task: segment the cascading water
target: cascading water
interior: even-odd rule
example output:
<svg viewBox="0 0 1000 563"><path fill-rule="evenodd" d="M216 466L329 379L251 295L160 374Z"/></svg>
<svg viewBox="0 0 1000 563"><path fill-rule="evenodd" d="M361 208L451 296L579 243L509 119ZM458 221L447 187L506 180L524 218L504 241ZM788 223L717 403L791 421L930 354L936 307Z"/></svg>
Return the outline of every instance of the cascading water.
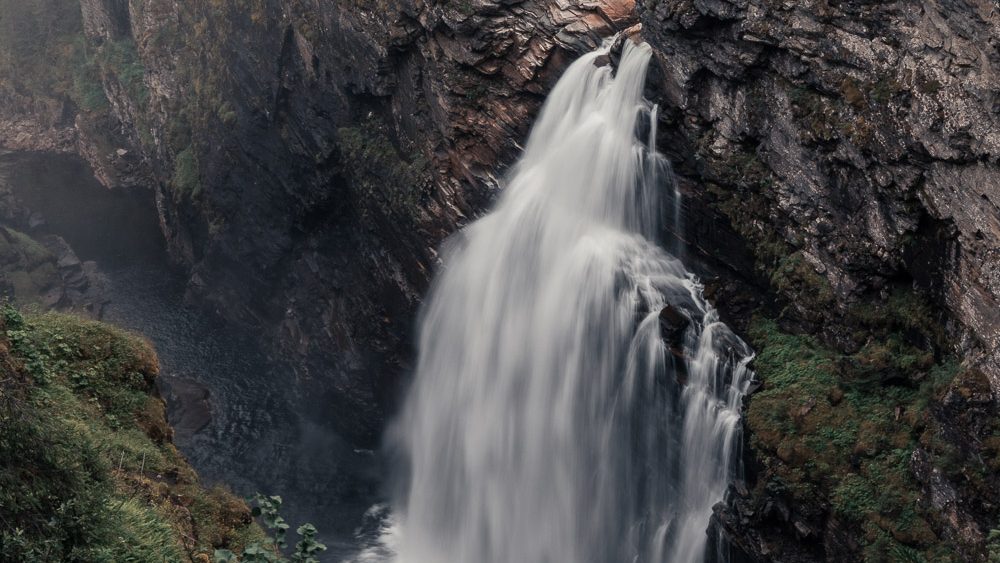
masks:
<svg viewBox="0 0 1000 563"><path fill-rule="evenodd" d="M660 206L656 196L669 170L664 159L635 136L655 110L641 97L651 49L625 40L617 70L599 64L610 56L613 42L573 63L552 92L495 211L468 227L451 244L421 319L418 368L413 388L392 436L406 458L405 493L395 507L395 560L401 563L558 563L685 562L702 560L708 551L706 531L714 504L722 500L735 464L731 458L738 443L740 401L748 385L750 349L729 331L702 296L701 286L680 262L650 242L658 228Z"/></svg>

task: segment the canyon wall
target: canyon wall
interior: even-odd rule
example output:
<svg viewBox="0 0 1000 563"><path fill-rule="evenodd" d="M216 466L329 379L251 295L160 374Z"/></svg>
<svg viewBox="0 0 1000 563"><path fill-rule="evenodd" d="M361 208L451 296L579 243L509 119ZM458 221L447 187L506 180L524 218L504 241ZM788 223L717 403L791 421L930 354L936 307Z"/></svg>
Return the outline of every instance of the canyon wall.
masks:
<svg viewBox="0 0 1000 563"><path fill-rule="evenodd" d="M434 269L438 244L493 200L503 168L513 160L548 89L568 62L607 35L641 22L641 36L655 48L647 96L660 105L659 148L673 161L683 199L682 221L663 231L666 246L681 240L723 315L760 349L764 388L748 407L747 483L738 483L712 528L749 560L806 561L889 553L974 560L984 557L1000 501L995 485L996 405L1000 382L1000 128L998 122L1000 11L989 0L943 0L919 2L720 0L453 0L429 1L219 0L180 3L166 0L5 0L0 32L46 38L43 50L8 41L4 66L46 61L45 73L0 73L0 147L9 151L79 154L109 189L153 189L170 254L189 274L189 295L238 325L256 330L265 349L289 361L315 408L336 410L341 432L360 444L374 444L408 372L414 315ZM885 502L855 492L876 482L882 469L900 475L886 487L907 494ZM822 381L835 374L826 388L781 387L793 375ZM831 437L816 430L858 421L863 427ZM815 468L821 448L834 448L836 467ZM893 438L877 447L863 442L866 432ZM886 399L876 404L851 402L868 394ZM779 371L811 361L800 374ZM787 482L804 474L805 486Z"/></svg>
<svg viewBox="0 0 1000 563"><path fill-rule="evenodd" d="M290 363L317 408L339 410L344 433L360 443L374 444L407 370L414 314L435 265L436 247L492 198L500 168L514 157L548 88L574 56L596 46L602 38L635 22L631 2L586 2L324 2L319 0L202 2L82 0L79 25L49 23L50 43L66 46L54 55L63 78L53 85L17 84L6 90L0 125L0 144L9 150L77 153L89 160L102 183L113 189L154 189L170 254L190 272L190 294L240 326L259 330L263 346ZM40 12L15 13L15 21L36 21L56 0L37 0Z"/></svg>
<svg viewBox="0 0 1000 563"><path fill-rule="evenodd" d="M990 376L994 390L1000 390L1000 131L997 74L1000 70L1000 10L990 1L901 3L829 2L824 0L800 3L667 1L640 3L645 36L657 49L663 71L655 94L665 108L660 141L698 202L720 211L761 260L795 256L820 278L812 296L829 293L835 308L810 307L808 296L786 291L789 302L817 328L837 323L850 305L885 296L892 285L913 284L941 299L953 320L967 330L966 350ZM830 336L849 349L851 337L827 326ZM703 245L696 230L681 234L694 246Z"/></svg>
<svg viewBox="0 0 1000 563"><path fill-rule="evenodd" d="M661 103L660 147L674 162L684 196L685 222L669 230L667 239L683 239L724 280L717 301L760 351L758 366L765 388L750 400L748 412L748 484L737 484L729 507L717 511L721 532L754 561L878 560L985 560L988 531L998 525L996 478L996 400L1000 385L1000 116L997 75L1000 68L1000 9L991 1L890 2L653 0L639 3L644 38L655 47L660 65L649 95ZM777 320L774 326L750 317L753 310ZM783 338L776 331L809 335L806 341ZM891 500L880 491L910 491Z"/></svg>

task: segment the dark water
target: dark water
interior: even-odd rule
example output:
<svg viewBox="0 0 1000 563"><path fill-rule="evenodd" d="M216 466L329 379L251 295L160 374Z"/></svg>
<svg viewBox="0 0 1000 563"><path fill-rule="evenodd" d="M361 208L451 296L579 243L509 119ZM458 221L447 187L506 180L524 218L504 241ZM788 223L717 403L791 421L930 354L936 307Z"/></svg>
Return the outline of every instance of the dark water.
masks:
<svg viewBox="0 0 1000 563"><path fill-rule="evenodd" d="M285 498L283 514L293 528L306 521L314 523L330 549L323 560L335 561L351 552L365 510L376 501L379 484L378 461L374 452L357 450L329 429L330 420L306 418L296 407L308 389L298 387L288 368L266 355L255 338L184 302L185 277L168 263L151 191L115 192L99 185L82 162L62 157L37 156L12 166L11 183L17 196L32 210L44 216L45 224L38 229L63 236L82 259L96 261L107 278L110 302L104 312L104 320L144 334L155 344L161 360L161 389L168 402L168 415L178 431L175 441L206 483L223 483L242 496L258 492ZM199 395L207 394L211 419L199 400Z"/></svg>

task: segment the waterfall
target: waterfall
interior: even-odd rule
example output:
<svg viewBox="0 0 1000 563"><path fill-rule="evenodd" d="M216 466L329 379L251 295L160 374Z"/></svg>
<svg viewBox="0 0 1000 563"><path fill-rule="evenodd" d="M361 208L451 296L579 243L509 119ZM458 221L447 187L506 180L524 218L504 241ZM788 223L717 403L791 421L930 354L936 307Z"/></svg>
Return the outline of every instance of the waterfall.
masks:
<svg viewBox="0 0 1000 563"><path fill-rule="evenodd" d="M403 491L393 507L394 560L400 563L593 563L702 561L709 549L706 532L714 504L722 500L736 464L732 457L738 445L740 403L751 376L746 367L752 352L724 325L702 295L702 288L680 261L652 243L661 224L660 192L671 190L668 164L655 150L655 108L641 97L651 48L624 40L616 70L607 64L615 55L612 42L572 63L550 95L495 210L462 231L445 248L443 264L421 316L416 379L389 440L402 450Z"/></svg>

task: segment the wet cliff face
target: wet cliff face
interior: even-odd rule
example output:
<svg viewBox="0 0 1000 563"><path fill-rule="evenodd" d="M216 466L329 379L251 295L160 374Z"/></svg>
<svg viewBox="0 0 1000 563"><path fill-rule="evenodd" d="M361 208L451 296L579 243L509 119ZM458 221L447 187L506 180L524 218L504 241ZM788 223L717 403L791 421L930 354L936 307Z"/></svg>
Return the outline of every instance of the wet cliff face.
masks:
<svg viewBox="0 0 1000 563"><path fill-rule="evenodd" d="M606 36L635 22L629 1L573 2L411 1L336 3L313 0L189 3L167 1L81 0L79 19L42 26L58 50L54 85L17 84L2 91L9 103L0 123L5 148L83 154L108 188L156 189L161 222L172 256L190 270L190 295L242 325L258 328L265 348L290 360L318 407L343 409L344 431L358 441L373 443L406 369L414 312L434 266L436 245L491 199L497 171L516 153L547 90L570 60ZM35 21L64 1L34 0L15 11L16 20Z"/></svg>
<svg viewBox="0 0 1000 563"><path fill-rule="evenodd" d="M657 48L662 68L655 94L665 107L660 147L671 156L688 189L694 213L719 213L749 247L765 274L790 255L808 274L777 288L809 329L827 328L827 336L845 349L860 345L835 325L851 305L885 297L893 286L913 284L943 300L951 318L969 332L968 352L980 361L996 389L1000 389L1000 289L996 272L1000 245L1000 131L997 111L1000 17L993 2L874 3L822 1L800 3L679 1L640 3L645 38ZM746 274L745 255L712 249L719 237L700 231L697 220L680 236Z"/></svg>
<svg viewBox="0 0 1000 563"><path fill-rule="evenodd" d="M997 468L990 463L997 432L993 424L1000 381L997 267L1000 244L1000 141L997 110L1000 16L994 3L971 1L921 3L712 1L640 1L643 36L656 47L660 65L649 94L662 104L659 146L675 163L684 197L685 222L665 235L686 240L707 270L732 281L720 284L719 304L758 348L765 389L751 399L748 414L748 484L735 487L730 504L718 509L716 525L751 560L879 559L984 560L988 533L998 520L995 485ZM755 309L779 321L766 326L746 313ZM779 336L781 331L813 335L804 341Z"/></svg>

